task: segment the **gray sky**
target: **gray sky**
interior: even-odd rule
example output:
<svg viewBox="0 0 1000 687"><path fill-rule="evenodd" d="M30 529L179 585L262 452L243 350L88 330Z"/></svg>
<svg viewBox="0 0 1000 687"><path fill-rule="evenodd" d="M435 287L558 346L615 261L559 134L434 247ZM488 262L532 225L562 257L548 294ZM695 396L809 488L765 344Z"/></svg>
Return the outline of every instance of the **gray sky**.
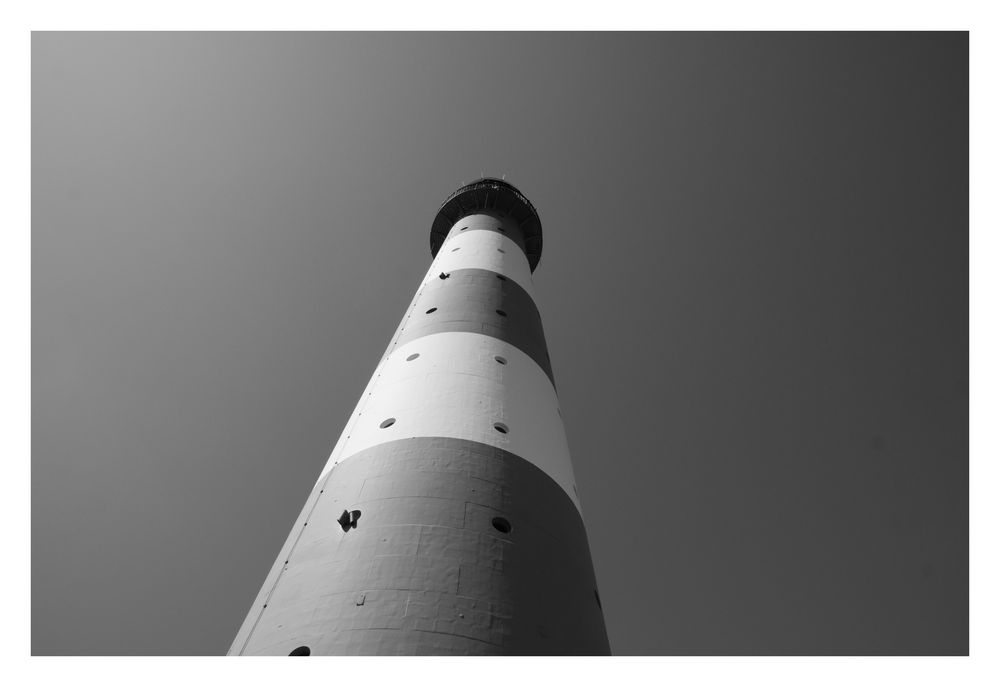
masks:
<svg viewBox="0 0 1000 687"><path fill-rule="evenodd" d="M966 653L968 638L968 34L35 34L32 43L32 651L36 654L224 654L429 262L428 231L439 203L464 181L506 173L540 211L546 244L535 278L612 646L619 654Z"/></svg>

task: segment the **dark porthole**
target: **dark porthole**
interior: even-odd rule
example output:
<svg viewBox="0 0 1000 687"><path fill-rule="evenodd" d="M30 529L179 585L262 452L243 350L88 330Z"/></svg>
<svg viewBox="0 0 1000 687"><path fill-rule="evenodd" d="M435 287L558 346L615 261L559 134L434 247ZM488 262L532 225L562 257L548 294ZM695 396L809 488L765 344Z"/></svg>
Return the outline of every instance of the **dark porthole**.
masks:
<svg viewBox="0 0 1000 687"><path fill-rule="evenodd" d="M462 227L460 230L460 231L464 231L469 227L465 226L467 227Z"/></svg>
<svg viewBox="0 0 1000 687"><path fill-rule="evenodd" d="M412 354L406 358L406 361L410 361L414 360L418 358L420 354L419 353L415 353L413 354Z"/></svg>
<svg viewBox="0 0 1000 687"><path fill-rule="evenodd" d="M504 253L506 252L502 249L498 248L498 252L503 253Z"/></svg>
<svg viewBox="0 0 1000 687"><path fill-rule="evenodd" d="M502 365L506 365L507 363L507 359L501 356L495 356L495 361Z"/></svg>
<svg viewBox="0 0 1000 687"><path fill-rule="evenodd" d="M299 646L290 652L289 656L307 656L311 655L311 649L307 646Z"/></svg>
<svg viewBox="0 0 1000 687"><path fill-rule="evenodd" d="M493 425L495 430L503 434L507 434L509 430L508 426L503 423L498 422Z"/></svg>
<svg viewBox="0 0 1000 687"><path fill-rule="evenodd" d="M459 248L461 247L457 247L451 250L453 251L450 252L455 252L461 249Z"/></svg>
<svg viewBox="0 0 1000 687"><path fill-rule="evenodd" d="M494 517L492 520L492 525L495 529L504 534L510 533L512 529L511 523L506 519L502 517Z"/></svg>
<svg viewBox="0 0 1000 687"><path fill-rule="evenodd" d="M503 275L498 274L497 277L498 279L502 281L506 281L508 279Z"/></svg>
<svg viewBox="0 0 1000 687"><path fill-rule="evenodd" d="M507 315L508 314L504 311L500 309L497 309L496 312L499 315L503 317L506 317Z"/></svg>
<svg viewBox="0 0 1000 687"><path fill-rule="evenodd" d="M378 426L383 429L391 426L396 422L396 418L389 418L385 420Z"/></svg>
<svg viewBox="0 0 1000 687"><path fill-rule="evenodd" d="M434 313L437 309L436 307L431 307L433 308L428 309L425 314L430 314Z"/></svg>

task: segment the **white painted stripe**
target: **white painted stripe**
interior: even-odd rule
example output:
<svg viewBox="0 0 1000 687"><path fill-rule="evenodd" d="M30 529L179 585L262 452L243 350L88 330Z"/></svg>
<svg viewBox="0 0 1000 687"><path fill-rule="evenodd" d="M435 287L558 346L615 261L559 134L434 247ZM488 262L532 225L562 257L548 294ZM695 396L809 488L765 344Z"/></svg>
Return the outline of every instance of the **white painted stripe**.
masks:
<svg viewBox="0 0 1000 687"><path fill-rule="evenodd" d="M395 350L381 367L368 391L369 395L351 419L349 435L344 434L322 474L359 451L381 443L412 437L442 436L469 440L502 448L534 464L560 485L579 508L570 456L555 390L542 368L518 348L486 335L462 332L445 332L416 339ZM498 421L510 429L505 435L494 428ZM389 428L379 428L389 417L396 420ZM497 362L495 356L506 358L506 366ZM410 361L405 359L414 354L420 357Z"/></svg>

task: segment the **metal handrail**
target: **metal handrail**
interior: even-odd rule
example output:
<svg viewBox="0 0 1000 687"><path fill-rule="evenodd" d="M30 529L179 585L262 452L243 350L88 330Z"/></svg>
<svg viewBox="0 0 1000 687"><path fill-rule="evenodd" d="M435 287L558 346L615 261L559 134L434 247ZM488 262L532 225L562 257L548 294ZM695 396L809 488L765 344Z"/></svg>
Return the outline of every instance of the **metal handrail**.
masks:
<svg viewBox="0 0 1000 687"><path fill-rule="evenodd" d="M525 204L536 217L538 214L536 209L530 201L515 187L504 180L492 178L483 178L465 185L460 188L447 197L445 201L441 204L441 209L456 197L464 193L481 189L501 189L510 192L520 201Z"/></svg>

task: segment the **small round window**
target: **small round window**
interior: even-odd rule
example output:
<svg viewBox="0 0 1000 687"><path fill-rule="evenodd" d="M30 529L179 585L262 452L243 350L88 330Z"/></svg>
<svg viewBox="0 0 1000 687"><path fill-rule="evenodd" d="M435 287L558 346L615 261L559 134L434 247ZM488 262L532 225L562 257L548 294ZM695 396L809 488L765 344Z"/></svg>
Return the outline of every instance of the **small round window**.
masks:
<svg viewBox="0 0 1000 687"><path fill-rule="evenodd" d="M396 418L389 418L380 423L379 427L383 429L387 428L391 426L396 422Z"/></svg>
<svg viewBox="0 0 1000 687"><path fill-rule="evenodd" d="M433 308L428 309L425 314L431 314L438 310L437 309L436 307L431 307Z"/></svg>
<svg viewBox="0 0 1000 687"><path fill-rule="evenodd" d="M495 529L504 534L510 533L512 529L511 523L506 519L502 517L494 517L491 524Z"/></svg>
<svg viewBox="0 0 1000 687"><path fill-rule="evenodd" d="M509 430L508 426L503 423L497 422L493 426L495 430L503 434L508 434Z"/></svg>
<svg viewBox="0 0 1000 687"><path fill-rule="evenodd" d="M416 353L412 354L406 358L406 361L411 361L417 359L420 355L419 353Z"/></svg>

